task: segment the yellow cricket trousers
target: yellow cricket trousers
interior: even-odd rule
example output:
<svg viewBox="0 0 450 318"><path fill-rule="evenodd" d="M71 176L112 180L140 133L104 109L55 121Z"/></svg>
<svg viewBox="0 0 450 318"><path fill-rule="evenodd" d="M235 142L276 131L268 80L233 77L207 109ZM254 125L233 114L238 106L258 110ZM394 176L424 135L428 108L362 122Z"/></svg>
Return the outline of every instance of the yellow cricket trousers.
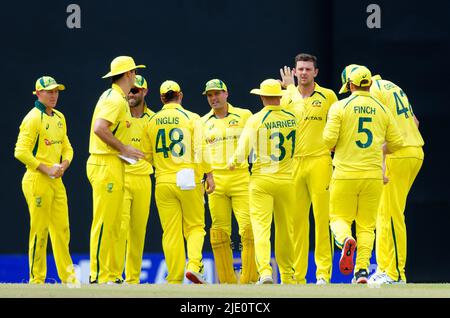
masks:
<svg viewBox="0 0 450 318"><path fill-rule="evenodd" d="M424 157L422 147L407 147L391 155L386 155L386 175L390 180L383 188L383 192L378 214L376 229L376 255L378 267L376 271L385 272L393 279L406 281L405 269L407 254L407 236L404 211L406 206L407 197L415 179L421 168Z"/></svg>
<svg viewBox="0 0 450 318"><path fill-rule="evenodd" d="M270 178L261 176L251 176L249 187L250 214L253 230L257 268L260 276L272 275L272 268L270 264L271 256L271 233L272 215L273 215L275 227L275 257L280 270L281 280L284 283L292 283L294 274L293 263L293 228L292 209L295 199L293 179L277 179L275 175Z"/></svg>
<svg viewBox="0 0 450 318"><path fill-rule="evenodd" d="M315 229L315 262L317 267L316 274L317 279L322 278L329 282L331 278L332 266L332 258L334 250L329 227L329 185L331 180L332 170L332 160L330 155L313 157L300 157L296 159L296 169L294 177L296 196L295 208L293 211L294 223L294 237L295 251L294 258L295 278L298 283L306 283L305 277L307 272L309 251L309 219L311 204L313 205L313 210Z"/></svg>
<svg viewBox="0 0 450 318"><path fill-rule="evenodd" d="M124 165L121 160L115 155L98 155L92 154L87 161L87 175L92 187L93 193L93 218L90 236L90 282L106 283L115 279L113 269L118 267L116 259L112 257L111 252L118 245L118 237L121 223L120 218L122 210L124 191Z"/></svg>
<svg viewBox="0 0 450 318"><path fill-rule="evenodd" d="M258 278L255 261L253 234L250 218L249 205L249 194L248 190L249 180L249 173L248 169L238 169L233 171L227 170L214 170L214 178L216 187L214 192L208 195L209 208L212 220L211 231L211 243L213 250L218 275L220 283L236 283L237 281L234 271L230 237L232 230L232 219L231 212L233 211L238 224L242 248L241 252L242 268L242 272L240 278L240 283L245 283L256 282Z"/></svg>
<svg viewBox="0 0 450 318"><path fill-rule="evenodd" d="M183 283L185 269L199 273L203 273L202 252L205 233L204 191L202 184L197 184L195 189L189 190L181 190L176 184L170 183L157 183L155 187L155 197L161 224L163 231L162 245L168 270L167 282L171 284ZM186 266L186 259L185 244L184 239L186 242L188 261Z"/></svg>
<svg viewBox="0 0 450 318"><path fill-rule="evenodd" d="M151 180L149 175L136 175L125 172L124 201L122 209L121 224L118 243L113 250L113 257L118 257L117 261L118 267L115 274L116 278L122 278L122 274L125 266L125 274L126 282L130 284L139 284L142 262L147 224L150 212L151 190Z"/></svg>
<svg viewBox="0 0 450 318"><path fill-rule="evenodd" d="M22 181L22 189L29 209L30 217L29 256L29 283L44 283L47 271L47 264L46 260L48 235L50 234L53 252L57 269L58 275L62 283L72 283L76 281L76 277L71 257L69 251L70 232L69 227L68 207L66 191L61 178L53 179L37 171L33 171L27 170Z"/></svg>
<svg viewBox="0 0 450 318"><path fill-rule="evenodd" d="M369 270L370 258L372 253L375 236L375 231L377 212L381 197L383 185L382 179L332 179L330 187L330 225L337 245L342 248L344 242L347 237L353 237L351 227L354 220L356 224L357 258L354 273L361 269Z"/></svg>
<svg viewBox="0 0 450 318"><path fill-rule="evenodd" d="M231 227L232 224L231 213L233 211L239 226L239 234L242 235L242 231L247 227L251 226L249 210L249 194L248 190L249 178L249 173L247 169L232 171L226 171L218 170L214 171L214 178L216 186L215 191L211 194L208 195L208 199L212 222L212 228L223 230L229 235L231 235L232 228Z"/></svg>

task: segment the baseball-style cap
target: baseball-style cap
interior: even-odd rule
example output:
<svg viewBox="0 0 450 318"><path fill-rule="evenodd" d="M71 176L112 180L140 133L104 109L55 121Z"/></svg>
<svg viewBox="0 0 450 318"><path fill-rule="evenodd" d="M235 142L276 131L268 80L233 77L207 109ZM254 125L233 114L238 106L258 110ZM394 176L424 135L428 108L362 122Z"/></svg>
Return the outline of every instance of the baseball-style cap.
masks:
<svg viewBox="0 0 450 318"><path fill-rule="evenodd" d="M219 79L212 79L205 84L205 89L203 93L201 94L205 95L208 91L215 90L222 90L227 92L227 87L223 81Z"/></svg>
<svg viewBox="0 0 450 318"><path fill-rule="evenodd" d="M112 60L112 61L110 65L110 72L103 76L102 78L106 78L125 73L126 72L139 68L144 68L147 66L143 65L136 65L132 57L126 56L119 56Z"/></svg>
<svg viewBox="0 0 450 318"><path fill-rule="evenodd" d="M138 88L148 89L147 88L147 82L144 77L140 75L136 75L135 83L134 86Z"/></svg>
<svg viewBox="0 0 450 318"><path fill-rule="evenodd" d="M262 96L278 96L282 97L284 94L283 89L282 91L281 85L278 80L272 79L266 79L260 84L260 88L256 90L256 88L251 90L250 93Z"/></svg>
<svg viewBox="0 0 450 318"><path fill-rule="evenodd" d="M33 91L34 96L35 95L37 91L46 90L52 90L56 88L59 90L65 90L65 86L56 82L55 79L49 76L42 76L36 81L35 86L35 91Z"/></svg>
<svg viewBox="0 0 450 318"><path fill-rule="evenodd" d="M163 95L169 92L170 91L176 92L180 92L181 90L181 89L178 83L175 82L170 80L166 80L168 81L163 82L160 87L160 94Z"/></svg>
<svg viewBox="0 0 450 318"><path fill-rule="evenodd" d="M349 81L355 85L359 87L367 87L371 85L371 74L370 70L366 67L364 66L360 66L350 74Z"/></svg>
<svg viewBox="0 0 450 318"><path fill-rule="evenodd" d="M339 92L339 94L342 94L348 92L347 84L348 84L350 74L360 66L360 65L355 64L351 64L347 66L346 66L342 72L341 75L341 80L342 86Z"/></svg>

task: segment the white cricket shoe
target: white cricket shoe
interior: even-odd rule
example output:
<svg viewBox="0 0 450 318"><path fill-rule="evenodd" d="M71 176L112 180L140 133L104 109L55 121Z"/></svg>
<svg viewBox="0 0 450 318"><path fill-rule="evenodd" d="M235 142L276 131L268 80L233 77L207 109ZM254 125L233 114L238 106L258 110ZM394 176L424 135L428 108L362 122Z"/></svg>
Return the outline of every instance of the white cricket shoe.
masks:
<svg viewBox="0 0 450 318"><path fill-rule="evenodd" d="M372 279L372 277L369 279L368 284L373 285L380 285L393 284L397 284L398 282L394 280L388 275L384 272L383 273L379 273L376 277ZM372 275L373 277L376 273L373 275Z"/></svg>
<svg viewBox="0 0 450 318"><path fill-rule="evenodd" d="M260 277L260 278L256 284L259 285L270 284L274 284L274 283L273 279L271 275L267 275Z"/></svg>
<svg viewBox="0 0 450 318"><path fill-rule="evenodd" d="M321 278L317 279L316 285L327 285L328 283L324 278Z"/></svg>
<svg viewBox="0 0 450 318"><path fill-rule="evenodd" d="M369 284L374 283L380 279L385 275L385 272L377 271L375 273L371 275L368 281Z"/></svg>

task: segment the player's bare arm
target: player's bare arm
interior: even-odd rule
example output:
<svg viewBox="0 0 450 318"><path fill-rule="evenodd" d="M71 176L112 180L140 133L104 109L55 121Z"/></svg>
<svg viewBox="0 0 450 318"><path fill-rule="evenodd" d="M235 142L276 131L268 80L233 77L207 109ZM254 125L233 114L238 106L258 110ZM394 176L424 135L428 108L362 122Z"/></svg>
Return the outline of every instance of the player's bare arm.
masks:
<svg viewBox="0 0 450 318"><path fill-rule="evenodd" d="M119 151L122 155L136 160L144 158L144 153L137 149L129 145L125 145L122 143L114 136L109 128L111 126L110 122L102 118L98 118L94 124L94 133L104 142L113 148Z"/></svg>
<svg viewBox="0 0 450 318"><path fill-rule="evenodd" d="M416 116L414 115L413 117L416 125L417 127L418 129L419 127L419 123L420 123Z"/></svg>

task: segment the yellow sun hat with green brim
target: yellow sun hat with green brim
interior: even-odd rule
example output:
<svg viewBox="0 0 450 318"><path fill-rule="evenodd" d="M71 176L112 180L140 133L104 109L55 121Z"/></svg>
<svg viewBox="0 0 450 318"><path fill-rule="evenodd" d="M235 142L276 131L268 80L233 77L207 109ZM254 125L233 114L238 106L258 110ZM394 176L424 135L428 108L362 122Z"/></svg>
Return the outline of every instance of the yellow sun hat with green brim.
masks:
<svg viewBox="0 0 450 318"><path fill-rule="evenodd" d="M163 95L171 91L176 92L180 92L181 90L181 89L178 83L175 82L170 80L167 80L162 83L160 87L160 94Z"/></svg>
<svg viewBox="0 0 450 318"><path fill-rule="evenodd" d="M117 75L125 73L129 71L134 70L138 68L144 68L147 66L143 65L136 65L132 57L126 56L119 56L112 60L111 64L110 65L110 72L103 76L102 78L108 78Z"/></svg>
<svg viewBox="0 0 450 318"><path fill-rule="evenodd" d="M370 71L367 67L363 66L361 66L356 69L350 74L349 81L353 84L359 87L370 87L370 86L372 82L371 78L372 76Z"/></svg>
<svg viewBox="0 0 450 318"><path fill-rule="evenodd" d="M258 89L253 89L249 92L252 94L263 96L277 96L281 97L286 93L282 90L281 85L278 80L272 79L267 79L262 82L261 81L260 88Z"/></svg>
<svg viewBox="0 0 450 318"><path fill-rule="evenodd" d="M205 84L205 89L202 94L205 95L206 95L207 92L213 90L222 90L226 92L227 92L227 87L223 81L219 79L212 79Z"/></svg>
<svg viewBox="0 0 450 318"><path fill-rule="evenodd" d="M147 83L147 82L144 77L140 75L136 75L135 83L134 86L138 88L148 89L146 88L148 88Z"/></svg>
<svg viewBox="0 0 450 318"><path fill-rule="evenodd" d="M347 66L346 66L342 72L341 75L341 80L342 86L339 92L340 95L349 91L347 87L347 86L349 79L350 74L359 67L361 66L356 64L351 64Z"/></svg>
<svg viewBox="0 0 450 318"><path fill-rule="evenodd" d="M65 90L65 86L61 84L58 84L55 79L49 76L42 76L36 81L35 86L35 91L32 92L35 96L37 91L46 90L52 90L56 88L59 90Z"/></svg>

